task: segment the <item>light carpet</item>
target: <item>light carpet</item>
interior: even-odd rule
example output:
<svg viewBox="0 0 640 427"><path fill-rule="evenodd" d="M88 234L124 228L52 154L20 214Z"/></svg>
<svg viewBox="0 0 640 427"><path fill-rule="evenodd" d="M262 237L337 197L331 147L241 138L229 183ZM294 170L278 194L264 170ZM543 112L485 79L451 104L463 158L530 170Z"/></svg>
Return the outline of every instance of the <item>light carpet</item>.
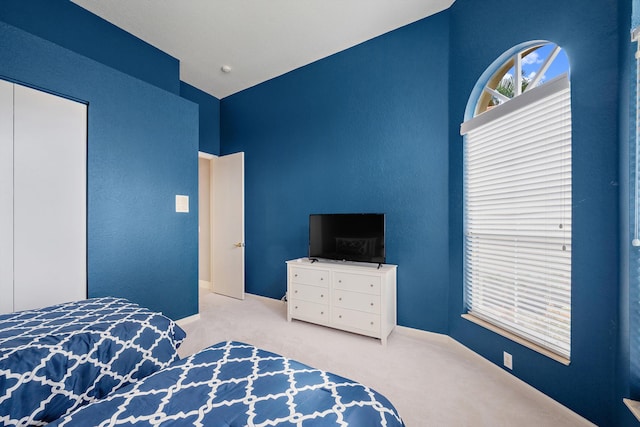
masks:
<svg viewBox="0 0 640 427"><path fill-rule="evenodd" d="M182 357L221 341L230 340L242 341L305 363L363 383L383 394L396 406L407 427L438 426L516 426L520 427L559 426L587 426L593 424L446 336L398 327L391 334L385 347L378 340L295 320L288 323L285 302L247 294L246 300L237 300L201 290L200 297L200 318L182 325L188 336L179 350Z"/></svg>

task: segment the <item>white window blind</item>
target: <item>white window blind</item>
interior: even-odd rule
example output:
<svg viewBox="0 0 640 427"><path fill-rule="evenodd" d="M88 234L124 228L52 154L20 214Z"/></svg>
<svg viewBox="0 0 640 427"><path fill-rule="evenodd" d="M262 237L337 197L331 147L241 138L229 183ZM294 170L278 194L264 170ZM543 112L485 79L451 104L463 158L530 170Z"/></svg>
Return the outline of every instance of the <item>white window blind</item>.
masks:
<svg viewBox="0 0 640 427"><path fill-rule="evenodd" d="M465 264L465 293L467 309L470 314L569 359L570 353L571 307L571 114L569 81L567 75L528 91L510 101L464 123L461 132L466 135L464 152Z"/></svg>

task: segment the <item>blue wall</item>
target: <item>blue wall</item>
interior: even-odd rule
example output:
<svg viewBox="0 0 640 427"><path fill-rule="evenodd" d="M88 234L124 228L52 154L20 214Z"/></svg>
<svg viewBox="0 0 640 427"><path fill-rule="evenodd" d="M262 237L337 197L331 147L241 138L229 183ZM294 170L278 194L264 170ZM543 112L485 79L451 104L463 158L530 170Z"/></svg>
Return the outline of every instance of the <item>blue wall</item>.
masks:
<svg viewBox="0 0 640 427"><path fill-rule="evenodd" d="M108 295L125 297L175 318L181 318L197 313L197 253L198 249L197 194L198 109L196 105L177 96L4 23L0 22L0 77L71 97L88 103L88 286L90 297ZM175 194L190 195L191 214L175 214ZM137 59L145 62L145 56Z"/></svg>
<svg viewBox="0 0 640 427"><path fill-rule="evenodd" d="M447 110L448 58L448 19L445 13L380 37L224 99L221 103L221 137L223 154L239 151L245 151L246 237L246 292L280 299L286 291L286 260L308 255L308 215L312 213L386 212L387 263L398 263L398 322L402 325L443 333L447 331L448 266L447 199L448 114Z"/></svg>
<svg viewBox="0 0 640 427"><path fill-rule="evenodd" d="M84 56L196 103L199 107L199 150L212 154L219 154L220 147L219 100L212 96L186 83L180 81L179 61L173 57L67 0L1 0L0 5L0 20Z"/></svg>
<svg viewBox="0 0 640 427"><path fill-rule="evenodd" d="M450 336L497 364L502 365L502 351L513 354L514 374L599 425L614 425L621 399L614 401L617 346L619 265L618 144L619 28L619 6L628 2L598 2L541 0L533 6L528 2L456 0L451 10L450 125L450 290ZM462 139L459 135L459 123L463 120L466 103L477 80L492 61L513 46L526 41L539 39L550 40L565 49L571 65L573 140L572 344L571 362L568 367L538 354L463 319L462 247ZM626 38L629 25L624 25Z"/></svg>
<svg viewBox="0 0 640 427"><path fill-rule="evenodd" d="M215 154L246 151L246 291L279 299L286 290L285 260L307 254L307 214L323 212L386 212L388 262L398 264L398 320L401 325L447 334L500 366L503 349L514 355L514 374L600 425L633 425L620 400L628 390L629 343L625 341L625 310L618 310L619 297L625 305L623 288L619 295L619 268L627 254L618 236L626 221L620 210L618 178L626 175L618 163L629 161L617 147L625 148L625 87L631 63L628 50L628 11L631 0L587 2L581 0L526 2L456 0L453 8L219 101L179 80L178 61L65 0L3 0L0 9L0 31L0 76L86 101L89 105L88 178L89 295L121 295L177 318L197 313L197 149ZM492 61L512 46L532 39L547 39L562 45L571 60L574 157L573 330L572 363L567 367L462 320L462 141L459 130L467 100L479 76ZM192 214L176 214L173 208L175 194L190 194Z"/></svg>
<svg viewBox="0 0 640 427"><path fill-rule="evenodd" d="M616 390L619 264L618 105L621 37L629 35L619 27L627 1L589 4L576 0L564 2L545 0L532 8L530 3L520 2L457 0L452 9L221 100L221 152L246 151L247 247L247 292L278 298L285 293L285 272L283 261L306 254L308 213L317 212L381 211L388 214L388 262L399 264L398 315L399 324L447 334L500 366L504 350L514 355L514 374L596 423L609 426L621 419L621 399ZM458 132L469 96L480 75L500 54L520 43L541 38L555 42L565 48L571 62L574 156L572 364L565 366L463 320L462 245L462 139Z"/></svg>
<svg viewBox="0 0 640 427"><path fill-rule="evenodd" d="M199 150L211 154L220 155L220 100L184 82L180 82L180 96L193 102L199 105Z"/></svg>
<svg viewBox="0 0 640 427"><path fill-rule="evenodd" d="M629 398L640 400L640 326L640 262L638 258L639 248L631 246L631 242L635 235L634 231L635 181L635 164L637 160L635 153L636 116L636 61L634 57L638 43L631 41L628 30L640 26L640 0L633 0L632 4L621 10L621 23L626 23L628 28L621 24L621 50L620 125L620 170L621 196L620 200L621 212L621 240L620 321L619 336L620 346L618 376L619 380L618 399ZM639 425L626 408L621 411L621 425Z"/></svg>
<svg viewBox="0 0 640 427"><path fill-rule="evenodd" d="M165 53L135 37L67 0L1 0L0 5L0 20L87 57L176 94L179 94L179 61Z"/></svg>

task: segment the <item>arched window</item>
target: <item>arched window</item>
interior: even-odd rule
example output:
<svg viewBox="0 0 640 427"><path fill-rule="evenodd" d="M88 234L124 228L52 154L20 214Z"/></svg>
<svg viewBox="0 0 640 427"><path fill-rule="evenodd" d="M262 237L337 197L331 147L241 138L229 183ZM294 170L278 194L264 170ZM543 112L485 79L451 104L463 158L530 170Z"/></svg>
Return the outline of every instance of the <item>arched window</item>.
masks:
<svg viewBox="0 0 640 427"><path fill-rule="evenodd" d="M538 42L521 50L517 50L515 54L507 54L508 60L499 60L499 66L491 75L484 85L482 94L476 104L474 110L474 116L482 113L513 98L554 79L564 74L568 74L569 68L568 59L564 51L556 44L545 42Z"/></svg>
<svg viewBox="0 0 640 427"><path fill-rule="evenodd" d="M567 58L559 46L546 42L533 42L515 48L494 62L478 81L467 106L466 121L460 126L464 138L464 250L466 317L567 364L570 356L571 310L571 117L570 90Z"/></svg>

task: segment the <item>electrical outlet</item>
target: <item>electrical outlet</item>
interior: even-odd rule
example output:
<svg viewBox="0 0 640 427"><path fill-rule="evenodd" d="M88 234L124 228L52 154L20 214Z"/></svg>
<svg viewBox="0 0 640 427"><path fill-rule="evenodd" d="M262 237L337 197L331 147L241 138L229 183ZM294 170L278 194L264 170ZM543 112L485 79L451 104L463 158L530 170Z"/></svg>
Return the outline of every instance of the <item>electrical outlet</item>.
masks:
<svg viewBox="0 0 640 427"><path fill-rule="evenodd" d="M513 363L512 356L511 354L504 351L503 354L503 363L505 367L511 370L513 369Z"/></svg>

